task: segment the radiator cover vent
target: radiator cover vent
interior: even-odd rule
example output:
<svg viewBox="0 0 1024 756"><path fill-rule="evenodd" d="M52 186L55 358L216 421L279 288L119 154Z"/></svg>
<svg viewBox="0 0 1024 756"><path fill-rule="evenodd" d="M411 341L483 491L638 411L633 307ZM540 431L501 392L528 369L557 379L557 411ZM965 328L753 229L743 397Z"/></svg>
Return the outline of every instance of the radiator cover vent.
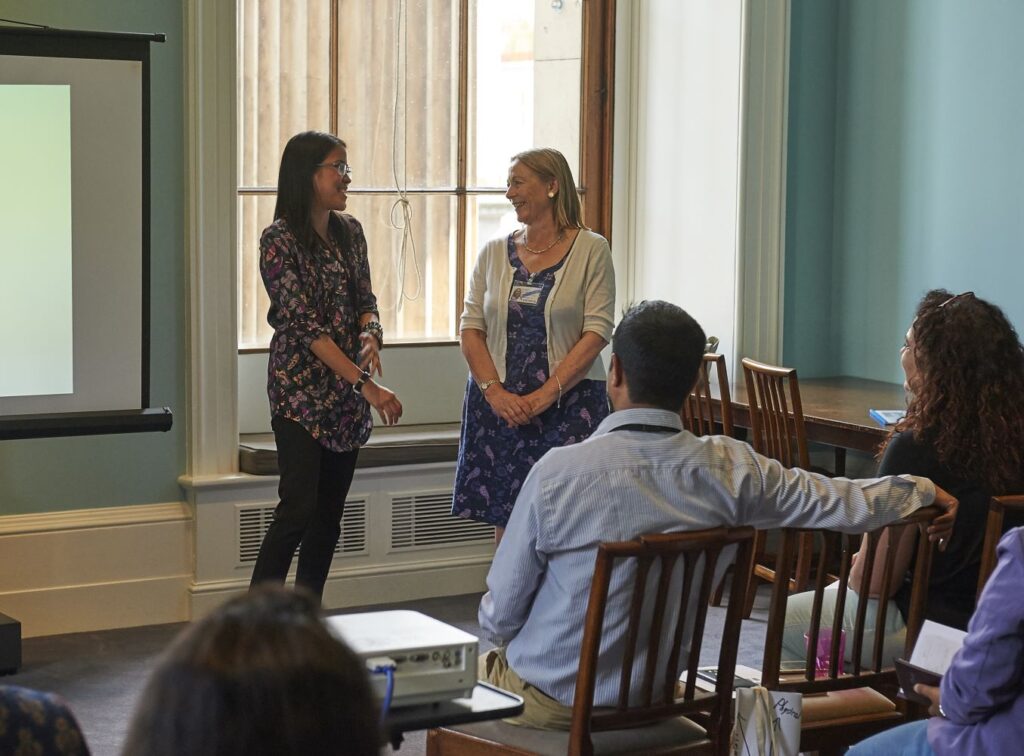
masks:
<svg viewBox="0 0 1024 756"><path fill-rule="evenodd" d="M391 542L392 549L397 551L457 544L488 544L494 541L494 528L490 525L456 517L451 514L452 491L426 492L392 497L392 519Z"/></svg>
<svg viewBox="0 0 1024 756"><path fill-rule="evenodd" d="M238 557L240 565L250 565L255 563L263 538L273 519L275 505L261 507L239 507L238 512ZM367 553L367 498L350 498L346 502L342 523L342 535L335 549L335 556L363 555Z"/></svg>

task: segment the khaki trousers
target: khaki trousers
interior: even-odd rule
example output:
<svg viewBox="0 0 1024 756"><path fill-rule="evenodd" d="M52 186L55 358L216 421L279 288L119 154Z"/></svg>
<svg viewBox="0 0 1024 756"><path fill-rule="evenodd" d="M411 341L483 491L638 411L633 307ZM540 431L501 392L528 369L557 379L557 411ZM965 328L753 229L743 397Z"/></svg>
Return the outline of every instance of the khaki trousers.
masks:
<svg viewBox="0 0 1024 756"><path fill-rule="evenodd" d="M503 689L522 697L525 705L523 714L518 717L503 720L510 724L549 730L569 730L572 714L572 707L564 705L523 680L519 676L509 665L503 648L493 649L480 657L481 679Z"/></svg>

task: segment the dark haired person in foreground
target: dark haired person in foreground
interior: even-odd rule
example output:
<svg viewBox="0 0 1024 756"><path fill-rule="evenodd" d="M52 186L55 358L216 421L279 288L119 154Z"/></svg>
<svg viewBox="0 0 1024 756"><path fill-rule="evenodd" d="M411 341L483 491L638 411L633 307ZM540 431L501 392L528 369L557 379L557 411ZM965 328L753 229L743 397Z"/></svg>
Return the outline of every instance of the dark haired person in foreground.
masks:
<svg viewBox="0 0 1024 756"><path fill-rule="evenodd" d="M927 293L920 302L900 353L908 401L906 417L897 424L883 446L879 475L909 474L927 477L959 500L957 525L944 552L936 554L930 574L926 618L964 630L974 610L990 497L1024 491L1024 347L1001 309L969 292L956 295L938 288ZM909 610L916 539L912 528L896 539L897 557L892 580L883 593L890 604L886 614L885 659L902 655L905 639L905 618ZM791 596L787 606L784 659L804 659L804 635L810 623L813 592ZM873 628L882 587L882 570L876 566L866 617L867 628ZM848 632L853 631L859 599L855 591L846 596L843 620ZM827 590L822 621L832 622L837 590ZM850 585L860 586L863 566L856 557ZM876 565L882 565L889 542L888 532L880 541ZM864 659L868 658L873 644L869 633L864 642ZM1024 524L1011 514L1006 528Z"/></svg>
<svg viewBox="0 0 1024 756"><path fill-rule="evenodd" d="M995 756L1020 753L1024 742L1024 590L1024 528L1016 528L1003 537L998 548L998 562L982 593L962 647L955 655L939 687L918 684L914 690L932 700L931 719L913 722L879 734L859 744L849 751L850 756Z"/></svg>
<svg viewBox="0 0 1024 756"><path fill-rule="evenodd" d="M368 440L372 427L371 404L387 426L399 421L403 409L396 395L373 379L382 373L379 352L383 345L383 329L378 320L377 301L371 286L366 240L359 221L345 213L351 170L346 144L334 135L313 131L295 134L286 145L281 159L274 222L264 230L260 244L260 270L270 301L268 321L273 328L268 367L268 393L280 472L279 501L252 573L252 585L284 582L297 548L301 543L295 582L320 598L340 534L340 523L360 448Z"/></svg>
<svg viewBox="0 0 1024 756"><path fill-rule="evenodd" d="M682 429L679 410L695 382L706 340L703 330L686 312L668 302L650 301L629 309L614 332L608 391L614 410L585 442L547 452L527 477L488 575L488 590L481 602L478 619L484 632L498 647L483 660L486 679L527 699L521 724L561 730L569 726L584 620L598 542L633 539L640 534L748 525L764 529L783 527L829 527L855 533L876 529L932 503L946 510L928 529L932 540L948 537L956 512L956 500L927 480L908 476L854 481L789 469L756 453L747 444L724 436L696 437ZM606 640L599 659L595 705L613 705L627 612L625 597L610 597L604 624Z"/></svg>
<svg viewBox="0 0 1024 756"><path fill-rule="evenodd" d="M380 735L376 707L364 664L340 641L333 637L321 620L317 603L311 595L266 585L226 603L181 633L151 676L131 722L123 754L127 756L293 756L375 756L379 753Z"/></svg>

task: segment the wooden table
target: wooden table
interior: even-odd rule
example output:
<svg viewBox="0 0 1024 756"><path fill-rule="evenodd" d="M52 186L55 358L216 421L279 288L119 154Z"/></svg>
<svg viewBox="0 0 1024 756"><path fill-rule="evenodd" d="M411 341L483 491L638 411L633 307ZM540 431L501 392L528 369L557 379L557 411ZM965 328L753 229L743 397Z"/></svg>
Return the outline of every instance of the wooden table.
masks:
<svg viewBox="0 0 1024 756"><path fill-rule="evenodd" d="M845 464L845 450L850 449L873 454L889 432L868 416L868 409L897 409L906 406L903 386L899 384L841 376L798 380L808 440L836 447L837 474L841 474ZM749 407L745 385L741 382L730 384L734 426L747 429L751 428ZM720 413L720 401L716 406L716 414Z"/></svg>

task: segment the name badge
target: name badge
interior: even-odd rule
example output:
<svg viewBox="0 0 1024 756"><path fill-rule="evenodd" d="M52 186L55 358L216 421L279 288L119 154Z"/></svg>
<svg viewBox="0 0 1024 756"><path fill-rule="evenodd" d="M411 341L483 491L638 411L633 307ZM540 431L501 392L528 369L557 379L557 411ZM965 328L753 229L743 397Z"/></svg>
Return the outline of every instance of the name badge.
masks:
<svg viewBox="0 0 1024 756"><path fill-rule="evenodd" d="M534 306L538 305L543 289L541 285L521 283L514 283L510 294L509 301L523 305L530 306Z"/></svg>

